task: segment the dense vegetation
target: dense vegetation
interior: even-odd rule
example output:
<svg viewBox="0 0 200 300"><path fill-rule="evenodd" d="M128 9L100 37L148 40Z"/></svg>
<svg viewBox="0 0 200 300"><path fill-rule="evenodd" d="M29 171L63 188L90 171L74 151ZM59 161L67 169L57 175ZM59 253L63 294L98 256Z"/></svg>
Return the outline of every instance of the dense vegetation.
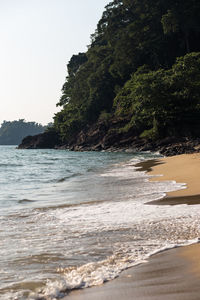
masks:
<svg viewBox="0 0 200 300"><path fill-rule="evenodd" d="M112 123L114 119L116 124L114 129L117 133L130 132L136 136L154 140L168 136L194 136L199 135L200 123L200 0L115 0L107 5L94 33L91 37L91 43L87 52L73 55L67 66L68 75L62 89L63 93L58 105L62 107L61 111L55 115L54 124L55 129L66 144L76 140L77 135L82 129L102 120ZM111 125L108 130L113 130Z"/></svg>
<svg viewBox="0 0 200 300"><path fill-rule="evenodd" d="M21 120L11 121L5 121L1 124L0 131L0 145L17 145L21 142L23 138L29 135L33 135L41 133L46 129L46 127L34 122L27 122L23 119L19 119Z"/></svg>

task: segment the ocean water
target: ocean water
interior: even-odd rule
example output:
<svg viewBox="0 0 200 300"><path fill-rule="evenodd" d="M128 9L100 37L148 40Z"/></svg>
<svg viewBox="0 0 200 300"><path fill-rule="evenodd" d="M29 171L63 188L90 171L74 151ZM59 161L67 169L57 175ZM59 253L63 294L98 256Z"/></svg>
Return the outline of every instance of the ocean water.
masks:
<svg viewBox="0 0 200 300"><path fill-rule="evenodd" d="M0 146L0 299L6 300L45 299L59 299L66 295L70 298L70 291L76 288L86 288L91 286L98 285L115 278L125 269L146 261L152 254L166 249L197 242L200 235L200 209L196 206L179 205L175 206L166 206L148 205L149 201L160 199L168 192L186 187L184 183L177 183L173 181L163 182L149 182L149 175L141 171L135 166L138 162L159 157L159 154L141 153L76 152L53 150L18 150L13 146Z"/></svg>

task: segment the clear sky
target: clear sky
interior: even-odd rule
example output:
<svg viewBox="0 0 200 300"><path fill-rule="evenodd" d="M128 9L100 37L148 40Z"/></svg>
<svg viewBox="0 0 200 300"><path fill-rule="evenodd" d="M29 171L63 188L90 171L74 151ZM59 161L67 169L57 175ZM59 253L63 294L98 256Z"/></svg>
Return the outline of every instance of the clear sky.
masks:
<svg viewBox="0 0 200 300"><path fill-rule="evenodd" d="M4 120L12 120L25 118L28 121L34 121L45 124L51 121L54 114L59 109L55 107L61 95L61 89L67 74L66 65L73 54L86 51L87 47L90 43L90 35L95 31L98 20L101 18L105 5L109 3L109 0L0 0L0 124Z"/></svg>

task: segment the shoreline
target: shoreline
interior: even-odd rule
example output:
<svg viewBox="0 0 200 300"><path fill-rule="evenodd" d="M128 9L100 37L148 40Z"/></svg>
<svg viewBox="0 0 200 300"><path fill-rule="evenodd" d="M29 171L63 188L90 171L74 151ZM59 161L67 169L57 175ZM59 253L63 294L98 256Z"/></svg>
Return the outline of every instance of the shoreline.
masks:
<svg viewBox="0 0 200 300"><path fill-rule="evenodd" d="M171 249L152 255L147 262L128 269L122 272L119 277L102 285L81 290L72 291L63 299L78 300L119 300L123 299L130 300L134 298L141 300L145 299L152 300L199 300L200 290L199 282L200 278L200 245L198 242L195 244ZM176 205L185 204L189 205L200 204L200 184L198 188L198 172L200 176L200 154L190 154L164 158L149 160L140 163L136 165L139 171L145 171L153 177L149 180L156 181L174 180L178 183L185 183L187 188L177 191L168 193L165 197L159 200L153 201L145 204L162 205ZM162 176L158 175L165 174Z"/></svg>
<svg viewBox="0 0 200 300"><path fill-rule="evenodd" d="M200 244L199 243L187 246L175 248L161 252L151 256L148 262L130 268L122 272L119 277L102 285L80 290L71 291L63 300L103 300L119 300L123 299L128 300L136 299L143 300L191 300L199 300L200 288L199 284L200 276L200 259L199 261Z"/></svg>
<svg viewBox="0 0 200 300"><path fill-rule="evenodd" d="M165 205L178 205L182 204L191 205L196 205L200 204L200 187L198 179L200 175L200 153L195 153L193 154L185 154L178 156L162 158L152 164L150 169L147 171L150 176L152 176L151 181L170 181L172 180L178 183L184 183L185 187L176 191L170 192L163 198L155 201L149 202L146 204Z"/></svg>
<svg viewBox="0 0 200 300"><path fill-rule="evenodd" d="M186 188L171 192L167 193L162 199L152 201L145 204L160 205L172 205L170 206L183 204L190 205L196 205L200 204L200 186L198 186L198 173L200 177L200 153L196 153L194 154L185 154L177 156L149 160L136 164L138 171L145 171L153 177L148 180L153 181L163 181L174 180L179 183L184 183ZM178 165L183 164L181 163L187 161L187 172L181 173L181 179L179 175L177 179L176 171L180 169L180 166L174 173L174 166L173 164L174 160L178 161ZM195 164L195 169L197 176L193 176L193 165ZM190 187L188 191L188 178L190 183ZM168 175L163 176L166 172L166 170ZM188 164L191 165L188 170ZM192 161L192 164L189 163ZM197 160L198 164L196 164Z"/></svg>
<svg viewBox="0 0 200 300"><path fill-rule="evenodd" d="M152 176L151 181L170 181L172 180L178 182L176 183L181 183L185 184L185 188L174 191L167 194L169 197L174 196L178 197L187 196L193 196L200 195L200 187L198 177L200 174L200 156L199 152L194 154L184 154L177 156L168 157L159 159L159 163L153 166L152 169L148 174Z"/></svg>

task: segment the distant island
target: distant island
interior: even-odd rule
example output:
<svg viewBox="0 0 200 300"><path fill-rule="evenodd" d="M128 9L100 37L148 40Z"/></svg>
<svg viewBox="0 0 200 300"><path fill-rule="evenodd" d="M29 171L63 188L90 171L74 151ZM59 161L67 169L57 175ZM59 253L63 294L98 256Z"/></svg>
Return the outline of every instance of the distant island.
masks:
<svg viewBox="0 0 200 300"><path fill-rule="evenodd" d="M56 143L48 142L48 133L45 133L46 146L44 143L44 136L35 137L24 142L19 147L24 148L40 148L40 138L44 147L60 147L75 150L101 150L125 148L129 147L138 150L158 150L167 155L198 151L200 143L200 0L184 0L170 1L156 0L152 1L148 0L139 1L135 0L114 0L107 5L99 22L95 33L91 35L91 42L86 53L81 53L73 55L67 66L67 77L62 89L62 96L58 104L62 109L54 116L54 123L49 136L49 141L53 139Z"/></svg>
<svg viewBox="0 0 200 300"><path fill-rule="evenodd" d="M23 138L27 136L39 134L44 132L47 127L48 126L42 126L42 125L35 122L27 122L23 119L18 119L20 120L10 121L3 121L3 122L0 127L0 145L17 145L21 142Z"/></svg>

